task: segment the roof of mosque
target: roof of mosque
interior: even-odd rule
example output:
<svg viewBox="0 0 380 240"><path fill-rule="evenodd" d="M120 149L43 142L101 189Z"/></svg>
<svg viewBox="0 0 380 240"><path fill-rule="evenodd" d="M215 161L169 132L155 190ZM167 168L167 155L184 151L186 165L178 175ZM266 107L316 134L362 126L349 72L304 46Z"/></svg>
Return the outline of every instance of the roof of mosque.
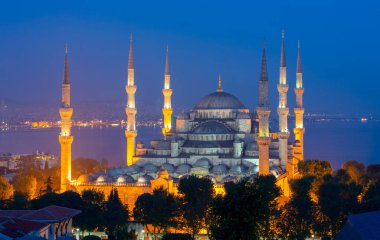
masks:
<svg viewBox="0 0 380 240"><path fill-rule="evenodd" d="M196 134L230 134L235 132L234 130L220 122L216 121L204 121L206 122L202 122L194 128L191 132L191 133Z"/></svg>
<svg viewBox="0 0 380 240"><path fill-rule="evenodd" d="M231 94L228 93L223 91L218 91L213 93L212 93L204 97L198 102L194 108L195 109L246 109L246 108L242 102L236 97Z"/></svg>

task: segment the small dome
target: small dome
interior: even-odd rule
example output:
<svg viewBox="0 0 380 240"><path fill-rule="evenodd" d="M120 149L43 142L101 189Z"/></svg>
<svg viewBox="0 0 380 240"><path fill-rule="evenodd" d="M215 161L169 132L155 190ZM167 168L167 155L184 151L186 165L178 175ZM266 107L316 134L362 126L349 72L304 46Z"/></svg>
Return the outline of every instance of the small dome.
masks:
<svg viewBox="0 0 380 240"><path fill-rule="evenodd" d="M227 173L228 171L228 167L224 164L219 164L215 166L211 169L211 171L213 174L222 175Z"/></svg>
<svg viewBox="0 0 380 240"><path fill-rule="evenodd" d="M175 172L179 174L185 174L190 172L191 166L192 165L186 164L181 164L183 165L179 165L176 170Z"/></svg>
<svg viewBox="0 0 380 240"><path fill-rule="evenodd" d="M218 91L210 94L206 96L199 101L194 108L195 109L246 109L246 108L242 102L236 97L226 92L222 91Z"/></svg>
<svg viewBox="0 0 380 240"><path fill-rule="evenodd" d="M78 182L83 183L93 182L94 179L93 178L91 175L81 175L77 180Z"/></svg>
<svg viewBox="0 0 380 240"><path fill-rule="evenodd" d="M126 174L130 175L138 173L140 169L138 166L134 165L130 166L129 166L121 168L121 172L122 174Z"/></svg>
<svg viewBox="0 0 380 240"><path fill-rule="evenodd" d="M101 175L97 178L96 182L101 183L109 183L113 182L113 180L110 176L106 175Z"/></svg>
<svg viewBox="0 0 380 240"><path fill-rule="evenodd" d="M204 122L195 127L191 132L195 134L227 134L234 133L234 131L230 128L226 126L222 123L217 121L208 121Z"/></svg>
<svg viewBox="0 0 380 240"><path fill-rule="evenodd" d="M245 173L247 169L247 167L243 165L236 165L232 167L231 166L230 172L231 174L235 174L237 175Z"/></svg>
<svg viewBox="0 0 380 240"><path fill-rule="evenodd" d="M163 168L169 172L170 173L174 173L175 169L175 168L172 164L168 163L164 163L162 166L162 168Z"/></svg>
<svg viewBox="0 0 380 240"><path fill-rule="evenodd" d="M158 169L157 168L156 166L151 163L148 163L144 165L142 171L146 173L156 173Z"/></svg>
<svg viewBox="0 0 380 240"><path fill-rule="evenodd" d="M165 169L160 169L157 174L159 178L163 178L165 179L169 178L169 172Z"/></svg>
<svg viewBox="0 0 380 240"><path fill-rule="evenodd" d="M145 175L139 177L137 181L139 183L149 183L151 179L152 181L153 179L154 178L149 175L145 174Z"/></svg>
<svg viewBox="0 0 380 240"><path fill-rule="evenodd" d="M129 175L120 175L117 179L117 183L134 183L135 181L133 177Z"/></svg>
<svg viewBox="0 0 380 240"><path fill-rule="evenodd" d="M194 165L196 167L209 168L210 166L210 160L206 158L201 158L197 160Z"/></svg>

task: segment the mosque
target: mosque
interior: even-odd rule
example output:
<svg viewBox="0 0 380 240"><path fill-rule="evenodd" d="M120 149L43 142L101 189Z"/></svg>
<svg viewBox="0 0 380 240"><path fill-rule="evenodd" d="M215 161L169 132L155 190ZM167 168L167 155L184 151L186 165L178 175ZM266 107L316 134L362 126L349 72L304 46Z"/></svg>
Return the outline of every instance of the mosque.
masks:
<svg viewBox="0 0 380 240"><path fill-rule="evenodd" d="M117 188L122 201L132 206L139 195L152 192L156 187L163 187L176 195L179 179L188 175L195 175L211 179L214 183L216 193L224 193L223 183L230 181L237 181L241 178L272 174L277 177L277 184L282 188L284 196L289 196L289 189L288 180L298 176L297 165L299 161L303 161L303 135L305 130L303 126L303 115L304 111L302 97L304 90L302 84L302 72L300 54L300 47L298 42L298 51L295 88L296 104L294 108L295 119L294 138L294 143L289 143L290 133L288 127L288 121L289 109L287 103L287 96L288 88L286 72L285 43L283 33L282 40L279 82L277 86L279 97L277 112L278 120L278 132L269 132L269 117L271 112L268 96L268 78L265 42L263 46L262 59L259 81L259 99L257 108L253 111L249 110L237 97L223 90L221 77L219 75L217 90L203 97L189 112L180 114L174 118L171 102L172 90L170 86L171 77L170 72L168 50L166 52L166 58L163 93L164 101L162 111L163 115L162 140L153 140L147 145L141 142L135 142L137 137L135 96L137 88L135 83L132 44L132 37L130 44L126 91L128 98L125 110L127 118L127 124L125 132L126 140L126 166L105 171L83 175L75 180L71 179L71 147L73 140L71 133L71 118L73 111L70 101L70 86L67 48L66 47L64 74L62 86L62 104L59 110L61 118L61 132L59 139L61 146L61 191L72 189L79 192L85 189L93 188L103 190L107 195L112 188Z"/></svg>

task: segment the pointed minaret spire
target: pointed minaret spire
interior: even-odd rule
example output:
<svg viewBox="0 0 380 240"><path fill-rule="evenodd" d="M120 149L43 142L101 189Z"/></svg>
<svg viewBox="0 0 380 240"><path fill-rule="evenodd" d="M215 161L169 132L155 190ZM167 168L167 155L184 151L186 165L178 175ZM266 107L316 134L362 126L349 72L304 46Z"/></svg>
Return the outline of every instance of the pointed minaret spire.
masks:
<svg viewBox="0 0 380 240"><path fill-rule="evenodd" d="M301 59L300 46L300 42L298 39L298 49L297 64L297 73L302 73L302 68Z"/></svg>
<svg viewBox="0 0 380 240"><path fill-rule="evenodd" d="M220 73L218 76L218 85L217 92L223 92L222 85L222 79Z"/></svg>
<svg viewBox="0 0 380 240"><path fill-rule="evenodd" d="M70 81L69 76L68 53L68 48L65 44L65 54L64 69L62 87L62 97L61 106L59 109L61 120L60 124L61 130L59 137L59 142L61 147L60 156L61 179L60 186L60 191L62 192L70 190L71 174L72 145L73 139L71 132L73 108L71 107L70 96Z"/></svg>
<svg viewBox="0 0 380 240"><path fill-rule="evenodd" d="M266 51L265 40L263 40L263 48L261 69L260 73L259 86L259 103L256 109L257 114L259 122L259 129L258 134L254 137L257 143L259 148L259 175L269 175L269 147L271 140L269 133L269 122L270 110L268 100L268 76L266 58Z"/></svg>
<svg viewBox="0 0 380 240"><path fill-rule="evenodd" d="M132 40L132 32L130 35L130 45L129 54L128 69L134 69L133 55Z"/></svg>
<svg viewBox="0 0 380 240"><path fill-rule="evenodd" d="M164 84L164 89L162 90L164 98L164 105L162 109L163 117L163 125L162 132L164 136L165 140L167 138L165 137L171 134L172 124L172 115L173 111L171 103L172 90L170 87L171 76L170 73L169 62L168 47L167 45L166 52L166 61L165 65Z"/></svg>
<svg viewBox="0 0 380 240"><path fill-rule="evenodd" d="M261 67L259 85L260 85L259 94L259 106L262 107L267 107L268 105L268 75L267 68L266 55L266 51L265 40L263 40L262 62Z"/></svg>
<svg viewBox="0 0 380 240"><path fill-rule="evenodd" d="M63 84L70 84L69 73L68 55L68 47L66 43L65 46L65 54L64 71Z"/></svg>
<svg viewBox="0 0 380 240"><path fill-rule="evenodd" d="M135 153L135 139L137 135L136 122L136 115L137 111L135 101L135 95L137 88L134 81L134 67L133 60L132 37L132 33L130 39L130 46L128 66L128 78L126 88L126 92L128 96L127 101L127 105L125 110L127 117L127 124L125 132L125 135L127 139L126 160L127 167L133 164Z"/></svg>
<svg viewBox="0 0 380 240"><path fill-rule="evenodd" d="M286 32L282 31L282 43L281 54L280 67L286 67L285 49L285 43L284 41L285 33Z"/></svg>
<svg viewBox="0 0 380 240"><path fill-rule="evenodd" d="M281 58L280 59L280 68L279 83L277 87L279 95L279 104L277 110L278 115L279 119L278 124L279 122L279 131L277 135L279 142L279 155L281 167L285 169L287 167L288 157L288 141L289 137L288 124L288 119L289 109L287 106L287 97L288 87L286 73L286 68L285 51L284 30L282 34Z"/></svg>
<svg viewBox="0 0 380 240"><path fill-rule="evenodd" d="M168 50L168 46L167 45L166 52L166 56L165 71L165 75L170 75L170 71L169 60Z"/></svg>
<svg viewBox="0 0 380 240"><path fill-rule="evenodd" d="M297 166L299 161L304 161L304 143L303 136L305 132L304 124L303 123L304 119L303 96L304 90L303 85L303 81L300 51L300 41L298 41L298 54L297 58L296 81L296 86L294 90L296 97L296 102L294 110L295 120L295 126L293 130L296 141L293 148L293 162L294 166Z"/></svg>

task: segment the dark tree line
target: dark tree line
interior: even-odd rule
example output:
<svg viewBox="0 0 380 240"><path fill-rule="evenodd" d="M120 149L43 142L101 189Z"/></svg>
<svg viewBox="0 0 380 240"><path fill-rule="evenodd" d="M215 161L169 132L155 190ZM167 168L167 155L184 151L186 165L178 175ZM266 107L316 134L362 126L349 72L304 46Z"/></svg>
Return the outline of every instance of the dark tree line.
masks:
<svg viewBox="0 0 380 240"><path fill-rule="evenodd" d="M179 231L189 233L193 239L197 233L208 234L211 239L271 239L275 238L292 239L304 239L312 235L320 236L326 239L332 239L340 230L344 224L349 214L380 210L380 167L376 165L371 165L367 167L355 161L347 161L340 170L334 171L328 161L311 160L300 163L299 168L302 177L297 178L290 181L291 197L285 200L276 184L276 178L272 176L260 176L235 182L225 183L225 195L215 195L212 182L208 179L192 176L181 179L178 188L178 196L174 196L161 189L157 190L151 194L144 194L137 199L133 215L135 219L154 228L150 231L154 234Z"/></svg>
<svg viewBox="0 0 380 240"><path fill-rule="evenodd" d="M242 179L238 182L230 182L225 184L225 195L215 195L213 183L210 179L191 176L181 178L177 188L178 192L174 195L161 188L155 189L152 193L139 196L132 212L120 200L117 190L113 189L106 200L104 193L94 190L85 190L80 194L70 191L58 194L53 191L51 178L46 180L43 194L36 199L28 200L28 196L16 192L11 199L1 201L0 207L4 209L38 209L52 204L83 210L81 214L74 219L74 226L88 232L95 231L105 231L110 239L134 239L134 233L129 231L128 222L132 217L143 224L148 231L157 237L163 235L168 239L194 239L194 236L200 233L208 235L210 239L271 239L275 238L292 239L304 239L312 234L330 240L340 231L349 214L380 210L380 165L370 165L366 167L362 164L355 161L348 161L342 165L341 169L333 171L328 161L311 160L299 163L300 177L291 181L290 186L292 194L290 198L285 200L276 184L276 179L273 175ZM4 196L9 195L10 187L4 180L0 185Z"/></svg>

